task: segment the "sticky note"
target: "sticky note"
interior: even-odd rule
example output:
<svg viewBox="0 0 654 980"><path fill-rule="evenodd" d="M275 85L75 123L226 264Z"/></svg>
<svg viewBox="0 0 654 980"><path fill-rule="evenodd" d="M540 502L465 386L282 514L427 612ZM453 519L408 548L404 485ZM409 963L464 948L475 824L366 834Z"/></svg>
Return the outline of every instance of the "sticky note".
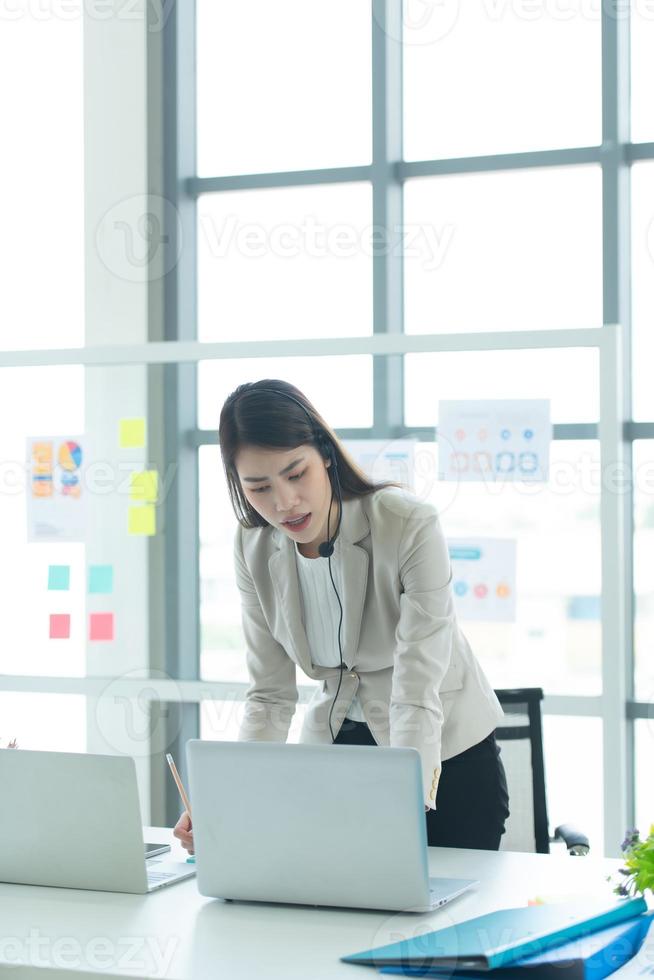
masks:
<svg viewBox="0 0 654 980"><path fill-rule="evenodd" d="M49 617L49 639L70 639L70 614L51 614Z"/></svg>
<svg viewBox="0 0 654 980"><path fill-rule="evenodd" d="M149 470L131 473L130 498L133 500L154 503L158 497L158 472L155 470Z"/></svg>
<svg viewBox="0 0 654 980"><path fill-rule="evenodd" d="M89 617L89 639L92 641L110 641L114 639L114 613L91 613Z"/></svg>
<svg viewBox="0 0 654 980"><path fill-rule="evenodd" d="M120 448L140 448L145 446L146 438L146 422L145 418L127 418L120 420L119 433L119 444Z"/></svg>
<svg viewBox="0 0 654 980"><path fill-rule="evenodd" d="M89 569L88 590L90 594L109 594L113 592L113 565L90 565Z"/></svg>
<svg viewBox="0 0 654 980"><path fill-rule="evenodd" d="M48 565L48 590L63 591L69 590L70 586L70 566L66 565Z"/></svg>
<svg viewBox="0 0 654 980"><path fill-rule="evenodd" d="M128 533L131 535L146 535L150 536L156 534L156 512L154 504L146 504L142 506L130 506L128 518Z"/></svg>

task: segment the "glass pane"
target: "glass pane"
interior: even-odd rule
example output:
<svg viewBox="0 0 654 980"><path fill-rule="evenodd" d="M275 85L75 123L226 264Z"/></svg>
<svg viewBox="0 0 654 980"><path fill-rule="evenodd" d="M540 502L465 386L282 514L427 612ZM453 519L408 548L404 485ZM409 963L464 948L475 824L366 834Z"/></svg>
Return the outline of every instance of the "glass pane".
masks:
<svg viewBox="0 0 654 980"><path fill-rule="evenodd" d="M436 424L439 400L456 399L545 398L551 399L551 414L553 423L596 422L599 417L599 359L596 349L573 348L564 350L541 350L437 353L407 355L405 359L405 391L406 425L411 426L431 426Z"/></svg>
<svg viewBox="0 0 654 980"><path fill-rule="evenodd" d="M654 567L652 560L654 545L654 443L650 441L635 441L634 446L634 495L635 517L634 552L635 634L635 691L637 699L654 702Z"/></svg>
<svg viewBox="0 0 654 980"><path fill-rule="evenodd" d="M511 330L601 326L602 321L601 172L597 166L585 166L418 179L407 182L405 189L405 305L407 333Z"/></svg>
<svg viewBox="0 0 654 980"><path fill-rule="evenodd" d="M651 777L654 770L654 718L635 720L636 772L636 827L641 830L641 836L646 836L654 820L654 782Z"/></svg>
<svg viewBox="0 0 654 980"><path fill-rule="evenodd" d="M11 601L4 602L0 626L0 673L60 676L81 676L85 673L84 598L84 543L28 543L26 499L29 492L26 476L26 441L27 437L78 435L84 432L84 376L82 367L0 369L0 417L11 420L11 425L0 426L0 535L5 553L12 559L0 563L0 594ZM71 590L48 590L50 565L69 566ZM50 615L70 615L70 639L49 639Z"/></svg>
<svg viewBox="0 0 654 980"><path fill-rule="evenodd" d="M654 12L649 3L635 2L631 5L631 139L635 142L654 141L654 118L652 114L651 94L654 88Z"/></svg>
<svg viewBox="0 0 654 980"><path fill-rule="evenodd" d="M563 4L453 2L425 4L422 0L404 0L404 66L405 156L409 160L491 154L575 146L596 145L601 142L601 35L600 6L577 0Z"/></svg>
<svg viewBox="0 0 654 980"><path fill-rule="evenodd" d="M557 826L565 822L576 824L589 838L592 855L596 858L604 855L603 778L602 719L544 715L543 719L545 763L549 825L551 834ZM583 780L579 775L583 766Z"/></svg>
<svg viewBox="0 0 654 980"><path fill-rule="evenodd" d="M87 752L86 721L86 697L82 695L56 695L40 693L0 692L0 748L5 748L10 739L15 738L19 749L28 750L74 752Z"/></svg>
<svg viewBox="0 0 654 980"><path fill-rule="evenodd" d="M601 601L600 473L598 444L594 441L553 441L551 448L549 484L506 483L502 485L438 482L434 476L438 471L436 446L432 443L419 443L416 454L416 493L439 509L446 538L470 537L509 538L517 541L517 606L515 623L461 621L464 632L494 687L543 687L547 693L588 695L601 693ZM564 567L559 557L566 554Z"/></svg>
<svg viewBox="0 0 654 980"><path fill-rule="evenodd" d="M632 196L632 307L633 329L633 414L635 419L643 421L654 421L654 390L651 380L651 365L654 360L654 162L634 163L631 176Z"/></svg>
<svg viewBox="0 0 654 980"><path fill-rule="evenodd" d="M200 519L200 590L201 655L200 676L203 680L248 681L241 622L240 598L235 578L233 558L233 544L237 523L229 498L218 448L206 446L199 449Z"/></svg>
<svg viewBox="0 0 654 980"><path fill-rule="evenodd" d="M2 316L0 320L0 349L47 348L83 345L84 331L84 296L83 49L81 0L72 0L63 16L47 15L47 10L31 17L16 10L4 16L0 36L0 90L12 95L0 100L0 130L3 135L0 189L0 212L2 216L2 234L0 238L0 266L2 270Z"/></svg>
<svg viewBox="0 0 654 980"><path fill-rule="evenodd" d="M238 739L238 733L244 709L244 701L230 701L206 700L201 703L200 714L200 739L234 741ZM297 743L306 710L306 705L298 704L292 720L287 741L291 743Z"/></svg>
<svg viewBox="0 0 654 980"><path fill-rule="evenodd" d="M335 0L307 3L302 0L286 0L272 4L264 0L240 4L225 0L198 0L197 11L198 172L201 176L332 167L371 162L371 21L369 0Z"/></svg>
<svg viewBox="0 0 654 980"><path fill-rule="evenodd" d="M508 484L499 489L471 483L457 485L435 482L432 475L437 472L435 445L421 442L416 449L416 494L438 506L447 537L476 536L518 538L518 604L515 624L462 622L463 630L495 687L542 686L550 693L596 695L601 692L601 642L600 615L601 563L599 509L599 462L597 442L554 442L549 485ZM234 579L232 551L235 521L228 499L216 447L200 448L202 679L247 681L240 621L240 603ZM564 571L560 566L560 553L568 554ZM308 679L298 671L298 683L309 684Z"/></svg>
<svg viewBox="0 0 654 980"><path fill-rule="evenodd" d="M201 341L260 340L364 335L372 331L372 197L369 183L350 184L201 195L198 205L198 336Z"/></svg>
<svg viewBox="0 0 654 980"><path fill-rule="evenodd" d="M0 428L0 535L7 558L0 565L0 594L4 599L0 621L0 673L66 676L120 676L145 665L148 651L148 555L164 501L178 470L174 461L158 470L158 486L142 473L156 468L156 443L148 442L146 418L148 391L161 391L162 366L88 367L77 366L0 369L0 417L12 421Z"/></svg>
<svg viewBox="0 0 654 980"><path fill-rule="evenodd" d="M241 383L268 378L277 378L294 384L310 399L318 411L333 428L368 427L372 425L373 398L372 393L372 357L367 354L335 357L255 358L206 361L198 363L198 415L200 428L217 429L221 407L227 396ZM343 392L347 392L347 399L343 399Z"/></svg>

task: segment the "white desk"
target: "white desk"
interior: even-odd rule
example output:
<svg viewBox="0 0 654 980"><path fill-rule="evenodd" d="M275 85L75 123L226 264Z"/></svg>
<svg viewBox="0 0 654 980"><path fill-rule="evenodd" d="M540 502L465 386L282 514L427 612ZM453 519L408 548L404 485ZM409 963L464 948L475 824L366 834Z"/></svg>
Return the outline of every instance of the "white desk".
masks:
<svg viewBox="0 0 654 980"><path fill-rule="evenodd" d="M124 976L240 980L336 980L374 978L377 972L339 962L339 956L440 927L498 908L523 905L535 895L594 895L611 893L604 877L619 866L619 862L588 858L430 848L430 874L481 879L481 886L442 909L428 915L415 915L222 902L199 896L194 878L144 896L0 884L0 980L32 980L33 975L47 978L49 971L10 969L7 965L19 963L66 968L65 976L87 976L86 972ZM148 829L147 840L173 841L170 829Z"/></svg>

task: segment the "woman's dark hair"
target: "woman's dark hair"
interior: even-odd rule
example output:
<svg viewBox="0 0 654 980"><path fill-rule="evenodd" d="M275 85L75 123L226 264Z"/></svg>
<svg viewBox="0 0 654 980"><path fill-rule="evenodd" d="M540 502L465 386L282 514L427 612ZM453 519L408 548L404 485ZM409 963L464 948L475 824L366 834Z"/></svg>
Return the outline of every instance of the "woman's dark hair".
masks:
<svg viewBox="0 0 654 980"><path fill-rule="evenodd" d="M235 464L235 457L240 449L246 446L268 449L291 449L301 445L311 444L324 456L325 443L332 446L343 499L365 496L386 486L400 486L391 482L372 483L349 455L334 432L302 392L290 383L275 379L265 379L242 384L229 395L220 411L219 438L221 454L231 500L237 518L242 526L248 528L268 526L268 522L252 507L244 495Z"/></svg>

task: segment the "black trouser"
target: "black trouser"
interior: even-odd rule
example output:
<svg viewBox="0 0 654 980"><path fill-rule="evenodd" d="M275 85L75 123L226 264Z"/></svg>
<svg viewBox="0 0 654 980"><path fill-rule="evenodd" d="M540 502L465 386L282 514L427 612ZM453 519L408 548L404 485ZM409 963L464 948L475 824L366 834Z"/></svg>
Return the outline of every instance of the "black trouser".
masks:
<svg viewBox="0 0 654 980"><path fill-rule="evenodd" d="M428 845L498 850L509 812L506 779L494 731L485 739L458 755L443 761L436 799L436 810L429 810L426 814ZM377 745L366 723L345 719L334 744Z"/></svg>

